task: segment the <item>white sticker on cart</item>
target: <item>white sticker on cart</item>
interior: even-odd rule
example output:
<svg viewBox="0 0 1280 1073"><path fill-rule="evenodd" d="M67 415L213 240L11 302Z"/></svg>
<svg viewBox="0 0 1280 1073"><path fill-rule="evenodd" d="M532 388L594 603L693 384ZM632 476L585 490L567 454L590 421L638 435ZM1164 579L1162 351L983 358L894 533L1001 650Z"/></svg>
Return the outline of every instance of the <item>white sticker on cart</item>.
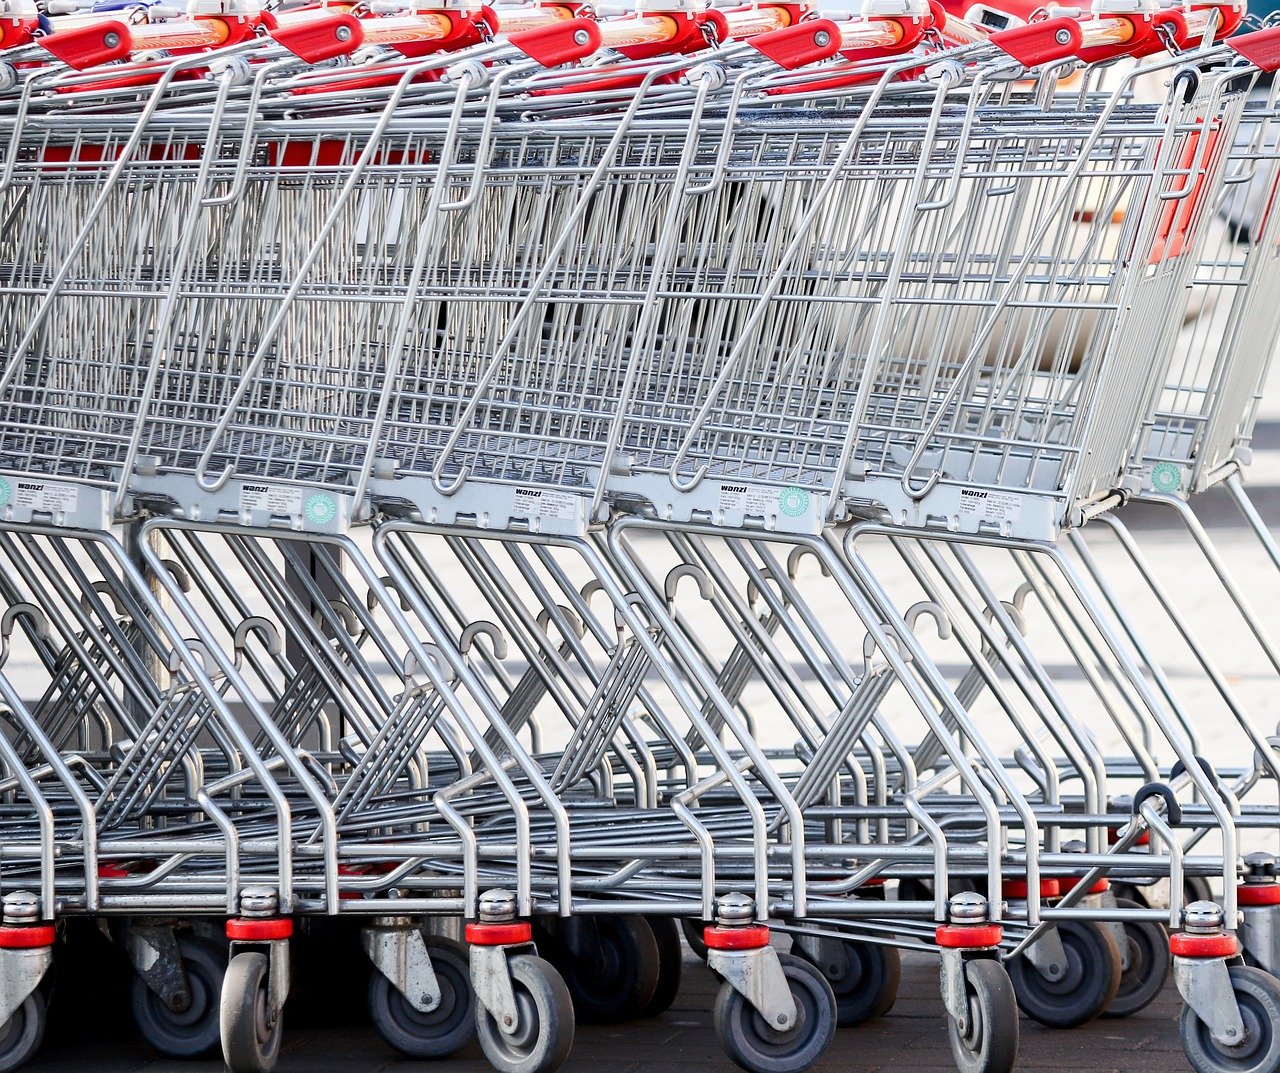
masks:
<svg viewBox="0 0 1280 1073"><path fill-rule="evenodd" d="M71 512L77 508L79 495L79 489L73 486L26 479L16 479L13 491L13 503L17 509L45 513Z"/></svg>
<svg viewBox="0 0 1280 1073"><path fill-rule="evenodd" d="M515 489L513 513L519 517L532 517L565 520L572 520L578 517L581 498L572 494L538 489Z"/></svg>
<svg viewBox="0 0 1280 1073"><path fill-rule="evenodd" d="M242 513L260 512L279 517L296 517L302 513L303 503L303 493L301 489L287 486L245 483L241 488L240 497L240 509Z"/></svg>
<svg viewBox="0 0 1280 1073"><path fill-rule="evenodd" d="M985 522L1010 523L1018 521L1020 517L1022 504L1021 497L1014 494L988 490L961 489L959 495L959 515L961 519L974 519Z"/></svg>
<svg viewBox="0 0 1280 1073"><path fill-rule="evenodd" d="M779 508L779 490L773 487L726 483L720 486L718 507L721 512L741 513L747 516L766 516L777 515Z"/></svg>

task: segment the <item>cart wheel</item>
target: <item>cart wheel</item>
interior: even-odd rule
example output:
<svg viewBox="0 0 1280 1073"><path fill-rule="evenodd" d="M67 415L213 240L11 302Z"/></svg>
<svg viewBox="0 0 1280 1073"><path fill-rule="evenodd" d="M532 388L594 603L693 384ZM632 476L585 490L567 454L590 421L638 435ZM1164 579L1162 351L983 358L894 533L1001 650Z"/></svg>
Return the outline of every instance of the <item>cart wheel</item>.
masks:
<svg viewBox="0 0 1280 1073"><path fill-rule="evenodd" d="M694 954L705 963L708 957L708 951L703 938L703 934L708 922L695 919L684 918L679 922L686 942Z"/></svg>
<svg viewBox="0 0 1280 1073"><path fill-rule="evenodd" d="M522 954L510 957L508 961L519 1018L515 1034L505 1034L483 1006L476 1005L476 1022L478 1038L485 1056L499 1073L552 1073L566 1060L572 1046L574 1033L574 1011L568 989L552 965L537 956Z"/></svg>
<svg viewBox="0 0 1280 1073"><path fill-rule="evenodd" d="M1096 1018L1112 1004L1120 985L1121 972L1119 952L1110 934L1093 922L1077 920L1062 920L1055 925L1066 954L1067 965L1060 979L1050 981L1022 955L1010 960L1009 968L1018 1006L1027 1016L1049 1027L1068 1028L1079 1026Z"/></svg>
<svg viewBox="0 0 1280 1073"><path fill-rule="evenodd" d="M653 933L659 956L659 969L656 984L652 998L640 1012L640 1017L653 1017L665 1012L672 1006L679 992L682 973L683 949L680 938L680 930L674 919L668 917L646 916L645 920Z"/></svg>
<svg viewBox="0 0 1280 1073"><path fill-rule="evenodd" d="M1152 1002L1162 991L1172 965L1167 933L1159 923L1150 921L1124 922L1130 964L1122 973L1120 985L1115 998L1101 1016L1108 1018L1125 1017L1140 1011ZM1117 907L1124 909L1141 909L1137 902L1116 898Z"/></svg>
<svg viewBox="0 0 1280 1073"><path fill-rule="evenodd" d="M617 1024L639 1017L655 994L661 967L659 949L653 932L642 916L602 916L593 921L598 930L600 958L578 958L557 941L548 949L548 958L560 973L572 999L576 1017L585 1023Z"/></svg>
<svg viewBox="0 0 1280 1073"><path fill-rule="evenodd" d="M1121 881L1111 881L1111 891L1118 901L1122 899L1133 902L1141 908L1147 908L1151 907L1142 887Z"/></svg>
<svg viewBox="0 0 1280 1073"><path fill-rule="evenodd" d="M837 1022L840 1027L850 1027L862 1024L882 1016L892 1008L896 999L901 976L901 961L898 949L858 940L845 940L840 943L841 961L838 966L818 966L832 987L836 1000ZM795 942L790 953L813 964L811 957Z"/></svg>
<svg viewBox="0 0 1280 1073"><path fill-rule="evenodd" d="M268 1024L268 979L269 961L266 954L258 951L247 951L236 954L229 962L223 983L219 1017L223 1056L229 1073L270 1073L277 1061L281 1040L282 1018L278 1016L272 1024Z"/></svg>
<svg viewBox="0 0 1280 1073"><path fill-rule="evenodd" d="M47 1022L47 1008L43 993L37 988L23 1002L15 1012L0 1028L0 1073L16 1069L31 1059L40 1047Z"/></svg>
<svg viewBox="0 0 1280 1073"><path fill-rule="evenodd" d="M836 1026L835 999L830 986L820 971L809 963L781 953L779 957L797 1008L796 1024L791 1028L780 1032L769 1026L751 1004L727 983L722 984L714 1007L714 1024L723 1049L734 1062L751 1073L798 1073L809 1068L819 1060L832 1040Z"/></svg>
<svg viewBox="0 0 1280 1073"><path fill-rule="evenodd" d="M948 1018L948 1033L953 1057L959 1073L1010 1073L1016 1062L1018 1047L1018 1028L1017 1005L1013 987L1004 966L993 958L965 962L965 985L969 1014L968 1023L963 1031L954 1019Z"/></svg>
<svg viewBox="0 0 1280 1073"><path fill-rule="evenodd" d="M440 1002L434 1011L424 1013L416 1010L382 972L374 969L370 975L367 996L372 1021L381 1038L401 1054L412 1058L430 1059L450 1056L466 1045L475 1035L475 996L471 986L468 954L461 944L440 936L426 936L426 947L441 990Z"/></svg>
<svg viewBox="0 0 1280 1073"><path fill-rule="evenodd" d="M1188 1006L1183 1008L1180 1023L1180 1033L1187 1058L1197 1073L1268 1073L1280 1067L1280 982L1259 968L1232 965L1229 970L1235 997L1238 1003L1245 1030L1243 1042L1238 1047L1223 1048L1212 1039L1208 1028Z"/></svg>
<svg viewBox="0 0 1280 1073"><path fill-rule="evenodd" d="M190 991L190 1002L184 1011L173 1011L137 974L132 977L130 998L133 1016L143 1038L164 1055L179 1058L199 1057L215 1050L219 1043L219 1007L227 961L225 949L207 939L184 937L178 941L177 946Z"/></svg>

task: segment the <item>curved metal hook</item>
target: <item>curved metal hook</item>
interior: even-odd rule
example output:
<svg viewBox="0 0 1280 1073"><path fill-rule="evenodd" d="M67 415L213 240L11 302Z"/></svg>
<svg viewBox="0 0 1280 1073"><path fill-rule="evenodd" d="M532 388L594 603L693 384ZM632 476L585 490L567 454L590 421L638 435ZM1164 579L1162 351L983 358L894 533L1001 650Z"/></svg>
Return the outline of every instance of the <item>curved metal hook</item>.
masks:
<svg viewBox="0 0 1280 1073"><path fill-rule="evenodd" d="M556 608L577 638L582 638L585 633L585 627L578 615L570 608L557 604ZM536 616L536 624L545 632L549 632L548 628L552 621L551 610L545 609ZM560 622L557 622L557 627L560 628Z"/></svg>
<svg viewBox="0 0 1280 1073"><path fill-rule="evenodd" d="M47 639L49 635L48 619L43 610L35 604L24 601L15 604L8 608L0 620L0 665L7 663L11 650L11 635L16 621L21 618L26 618L33 624L36 634L43 639Z"/></svg>
<svg viewBox="0 0 1280 1073"><path fill-rule="evenodd" d="M1001 605L1012 620L1019 634L1026 636L1027 632L1026 620L1016 596L1014 601L999 601ZM995 616L994 608L988 607L983 611L984 616L989 623L993 623Z"/></svg>
<svg viewBox="0 0 1280 1073"><path fill-rule="evenodd" d="M467 470L464 465L451 483L445 483L441 475L437 472L433 472L431 476L432 486L440 495L451 496L458 492L467 479Z"/></svg>
<svg viewBox="0 0 1280 1073"><path fill-rule="evenodd" d="M471 650L477 637L483 635L489 639L491 651L497 660L506 660L508 653L508 644L505 636L498 625L488 620L478 620L465 627L460 636L459 647L461 654L465 655Z"/></svg>
<svg viewBox="0 0 1280 1073"><path fill-rule="evenodd" d="M213 677L217 668L206 645L199 638L189 638L183 640L182 644L190 654L198 657L197 661L206 675ZM185 661L181 652L178 648L173 648L168 652L167 665L170 674L176 674L183 669Z"/></svg>
<svg viewBox="0 0 1280 1073"><path fill-rule="evenodd" d="M648 611L639 592L633 591L624 595L624 606L632 607L641 613L642 620L647 618ZM624 632L627 628L622 606L615 605L614 612L615 629L620 633Z"/></svg>
<svg viewBox="0 0 1280 1073"><path fill-rule="evenodd" d="M11 605L0 619L0 636L7 643L17 620L24 617L30 620L36 631L37 635L43 639L47 639L49 635L48 619L43 609L31 602L24 601Z"/></svg>
<svg viewBox="0 0 1280 1073"><path fill-rule="evenodd" d="M704 569L692 563L683 563L673 568L668 573L664 581L664 596L669 606L673 602L682 579L688 576L694 580L703 599L710 601L713 595L713 590L709 579Z"/></svg>
<svg viewBox="0 0 1280 1073"><path fill-rule="evenodd" d="M872 634L868 632L864 640L863 650L864 672L864 678L872 676L875 672L872 666L872 659L879 645ZM903 651L901 643L891 627L886 624L882 627L886 633L886 637L891 640L897 651L898 656L905 662L910 662L910 653Z"/></svg>
<svg viewBox="0 0 1280 1073"><path fill-rule="evenodd" d="M362 628L360 620L352 608L343 601L333 600L328 605L330 609L341 621L343 627L350 636L356 636L360 633ZM312 617L318 626L324 624L318 608Z"/></svg>
<svg viewBox="0 0 1280 1073"><path fill-rule="evenodd" d="M268 655L279 656L283 650L281 637L274 623L262 616L250 616L242 621L237 627L233 636L233 646L238 656L244 650L251 634L257 634L265 644Z"/></svg>
<svg viewBox="0 0 1280 1073"><path fill-rule="evenodd" d="M431 643L422 643L423 650L441 677L450 685L458 680L452 669L444 659L439 647ZM405 656L402 666L403 677L407 680L412 680L421 671L421 664L415 652L410 651Z"/></svg>
<svg viewBox="0 0 1280 1073"><path fill-rule="evenodd" d="M105 596L114 609L117 615L124 619L130 616L119 595L106 581L97 581L91 586L92 590L100 595ZM84 610L92 612L92 609L86 599L81 599L81 605Z"/></svg>
<svg viewBox="0 0 1280 1073"><path fill-rule="evenodd" d="M788 576L793 580L797 577L801 560L807 555L812 556L819 564L820 572L823 576L832 577L831 572L825 560L812 546L802 544L794 547L787 557L786 564Z"/></svg>
<svg viewBox="0 0 1280 1073"><path fill-rule="evenodd" d="M952 635L952 624L946 611L938 602L930 600L922 600L909 607L903 617L908 628L914 632L916 627L916 623L921 616L928 616L933 620L939 639L948 640Z"/></svg>
<svg viewBox="0 0 1280 1073"><path fill-rule="evenodd" d="M212 443L197 461L195 468L196 481L201 490L212 493L220 491L227 484L234 474L234 467L228 464L220 474L210 479L206 470L210 463L213 450Z"/></svg>
<svg viewBox="0 0 1280 1073"><path fill-rule="evenodd" d="M412 610L411 605L395 581L387 575L378 579L379 585L383 590L394 593L399 599L400 610L407 612ZM380 606L381 600L378 590L371 586L366 594L366 606L369 611L375 611Z"/></svg>
<svg viewBox="0 0 1280 1073"><path fill-rule="evenodd" d="M701 465L687 481L683 480L678 473L678 469L687 451L686 447L682 446L669 470L668 477L673 487L680 492L688 492L693 490L700 484L707 474L709 467L705 464Z"/></svg>
<svg viewBox="0 0 1280 1073"><path fill-rule="evenodd" d="M1021 612L1024 608L1028 597L1035 592L1034 586L1028 581L1020 585L1013 595L1012 602L1013 606Z"/></svg>
<svg viewBox="0 0 1280 1073"><path fill-rule="evenodd" d="M177 561L169 558L165 558L160 561L177 583L182 592L189 593L192 587L191 575L185 567Z"/></svg>
<svg viewBox="0 0 1280 1073"><path fill-rule="evenodd" d="M589 605L593 597L599 593L604 591L604 586L597 578L593 578L579 589L579 593L585 603Z"/></svg>

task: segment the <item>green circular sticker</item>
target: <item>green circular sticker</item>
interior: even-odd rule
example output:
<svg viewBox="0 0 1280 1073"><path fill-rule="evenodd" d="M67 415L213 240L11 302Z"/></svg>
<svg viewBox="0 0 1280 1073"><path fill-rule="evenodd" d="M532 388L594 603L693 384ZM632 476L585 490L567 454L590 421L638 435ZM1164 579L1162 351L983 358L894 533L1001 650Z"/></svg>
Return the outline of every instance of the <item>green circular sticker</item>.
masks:
<svg viewBox="0 0 1280 1073"><path fill-rule="evenodd" d="M779 509L781 513L789 517L797 517L802 515L809 509L810 499L809 493L803 489L796 487L788 487L781 492L779 498Z"/></svg>
<svg viewBox="0 0 1280 1073"><path fill-rule="evenodd" d="M0 477L0 507L7 505L11 499L12 490L11 486L6 479Z"/></svg>
<svg viewBox="0 0 1280 1073"><path fill-rule="evenodd" d="M1169 493L1178 491L1182 484L1182 470L1180 466L1167 462L1162 462L1155 465L1152 470L1150 479L1153 490L1163 493Z"/></svg>
<svg viewBox="0 0 1280 1073"><path fill-rule="evenodd" d="M330 524L337 515L337 502L331 495L320 493L308 498L304 506L304 514L307 520L313 524L320 525Z"/></svg>

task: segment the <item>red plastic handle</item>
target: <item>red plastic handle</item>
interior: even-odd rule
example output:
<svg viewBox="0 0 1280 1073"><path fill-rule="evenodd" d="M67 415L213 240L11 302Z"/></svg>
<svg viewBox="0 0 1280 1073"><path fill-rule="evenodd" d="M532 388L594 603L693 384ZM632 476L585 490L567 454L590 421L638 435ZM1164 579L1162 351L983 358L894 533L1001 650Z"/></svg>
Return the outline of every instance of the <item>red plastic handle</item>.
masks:
<svg viewBox="0 0 1280 1073"><path fill-rule="evenodd" d="M90 25L61 31L39 39L40 45L58 59L77 70L82 70L128 57L133 45L132 38L127 26L123 22L110 20Z"/></svg>
<svg viewBox="0 0 1280 1073"><path fill-rule="evenodd" d="M0 50L19 47L30 43L34 38L39 27L39 20L34 18L8 19L0 20Z"/></svg>
<svg viewBox="0 0 1280 1073"><path fill-rule="evenodd" d="M751 45L772 61L787 69L794 69L827 59L836 54L841 43L840 31L835 23L826 19L817 19L782 29L758 35L750 40Z"/></svg>
<svg viewBox="0 0 1280 1073"><path fill-rule="evenodd" d="M575 18L569 21L510 34L508 39L511 44L539 63L548 68L579 61L602 48L603 39L599 27L593 19Z"/></svg>
<svg viewBox="0 0 1280 1073"><path fill-rule="evenodd" d="M315 63L351 53L363 43L364 35L360 20L346 13L281 25L270 31L271 38L305 62Z"/></svg>
<svg viewBox="0 0 1280 1073"><path fill-rule="evenodd" d="M1083 36L1078 21L1069 17L1057 17L993 33L988 40L1026 67L1030 68L1075 56L1083 45Z"/></svg>
<svg viewBox="0 0 1280 1073"><path fill-rule="evenodd" d="M1280 70L1280 26L1233 37L1224 43L1260 70L1271 72Z"/></svg>

